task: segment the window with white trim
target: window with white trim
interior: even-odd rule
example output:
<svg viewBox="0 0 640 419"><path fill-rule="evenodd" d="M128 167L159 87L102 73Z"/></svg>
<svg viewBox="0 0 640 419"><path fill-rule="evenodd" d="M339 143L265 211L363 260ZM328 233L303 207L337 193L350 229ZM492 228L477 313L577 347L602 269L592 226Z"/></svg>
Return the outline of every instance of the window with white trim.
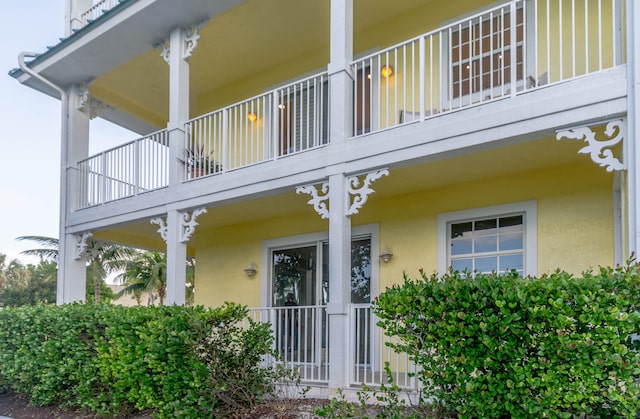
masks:
<svg viewBox="0 0 640 419"><path fill-rule="evenodd" d="M495 272L502 273L513 270L523 275L535 275L537 254L536 247L537 214L535 201L447 213L439 215L438 220L439 238L439 271L443 272L450 268L461 272L466 270L470 272L487 273Z"/></svg>

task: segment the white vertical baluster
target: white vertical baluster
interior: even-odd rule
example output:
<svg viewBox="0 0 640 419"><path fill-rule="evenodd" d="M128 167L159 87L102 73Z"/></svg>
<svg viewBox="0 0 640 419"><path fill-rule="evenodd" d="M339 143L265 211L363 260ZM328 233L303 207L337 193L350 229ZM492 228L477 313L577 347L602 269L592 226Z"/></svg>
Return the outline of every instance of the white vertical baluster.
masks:
<svg viewBox="0 0 640 419"><path fill-rule="evenodd" d="M571 15L572 27L572 78L576 78L576 17L575 4L575 0L571 0L571 9L572 17Z"/></svg>
<svg viewBox="0 0 640 419"><path fill-rule="evenodd" d="M510 5L510 32L509 30L510 38L510 74L511 96L515 97L516 93L517 81L517 12L516 3L512 2Z"/></svg>

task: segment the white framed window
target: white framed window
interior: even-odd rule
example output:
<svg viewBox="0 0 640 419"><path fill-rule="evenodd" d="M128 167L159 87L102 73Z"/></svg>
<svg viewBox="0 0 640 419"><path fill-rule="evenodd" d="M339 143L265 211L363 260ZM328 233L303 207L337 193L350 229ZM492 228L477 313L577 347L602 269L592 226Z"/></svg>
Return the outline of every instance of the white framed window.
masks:
<svg viewBox="0 0 640 419"><path fill-rule="evenodd" d="M459 271L467 270L485 273L495 272L502 273L514 269L523 275L537 275L537 201L527 201L516 203L444 213L438 215L438 271L443 275L450 267Z"/></svg>

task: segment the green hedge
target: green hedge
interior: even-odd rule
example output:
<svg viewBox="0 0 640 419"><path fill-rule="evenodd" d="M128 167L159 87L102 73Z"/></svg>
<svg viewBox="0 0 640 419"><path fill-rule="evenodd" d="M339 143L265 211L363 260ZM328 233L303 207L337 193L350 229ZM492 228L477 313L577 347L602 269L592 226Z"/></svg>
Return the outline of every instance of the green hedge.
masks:
<svg viewBox="0 0 640 419"><path fill-rule="evenodd" d="M247 329L238 325L246 320L247 310L243 307L230 303L213 310L179 307L142 307L128 308L115 306L74 304L57 307L45 306L0 309L0 387L28 395L34 403L44 405L53 403L89 409L105 415L116 415L128 410L154 410L162 417L209 417L224 408L220 390L216 388L209 361L213 353L220 358L230 358L230 351L237 358L250 360L245 367L256 373L252 377L256 382L268 378L268 371L257 367L260 357L268 352L272 339L268 324L263 325L250 322ZM217 345L210 338L219 335L226 336L226 342L234 342L234 347ZM240 354L234 351L242 347Z"/></svg>
<svg viewBox="0 0 640 419"><path fill-rule="evenodd" d="M617 268L602 268L598 273L588 272L577 278L561 271L538 278L521 278L517 274L473 276L454 272L442 277L424 275L418 280L409 280L384 292L375 304L374 309L386 334L400 338L395 348L410 355L420 367L419 379L424 387L424 395L465 417L572 417L583 415L590 417L634 417L639 406L640 357L633 334L640 332L640 268L636 264Z"/></svg>

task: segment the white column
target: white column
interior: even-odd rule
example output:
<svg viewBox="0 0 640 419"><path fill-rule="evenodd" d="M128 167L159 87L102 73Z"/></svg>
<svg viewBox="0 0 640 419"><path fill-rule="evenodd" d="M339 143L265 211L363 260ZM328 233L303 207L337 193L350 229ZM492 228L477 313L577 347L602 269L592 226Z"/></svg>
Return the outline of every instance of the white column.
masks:
<svg viewBox="0 0 640 419"><path fill-rule="evenodd" d="M329 319L329 388L333 390L346 387L349 383L350 348L348 313L351 295L350 273L351 261L351 220L346 214L347 205L346 180L344 173L334 173L329 178L329 301L327 307ZM328 68L330 80L330 144L343 144L353 131L353 77L349 66L353 56L353 0L331 0L330 37L330 62Z"/></svg>
<svg viewBox="0 0 640 419"><path fill-rule="evenodd" d="M351 269L351 223L350 218L346 216L347 199L346 188L346 177L342 174L330 175L329 182L330 207L329 232L329 301L327 305L329 320L329 356L330 360L329 375L329 389L345 388L349 383L349 359L350 355L348 313L351 294L350 273Z"/></svg>
<svg viewBox="0 0 640 419"><path fill-rule="evenodd" d="M183 53L185 41L185 32L180 28L176 28L170 33L169 48L170 53L169 58L170 73L169 80L170 84L169 89L169 113L168 130L170 150L169 177L169 187L177 185L183 180L184 174L184 168L179 162L184 160L184 153L186 142L184 124L189 119L189 64Z"/></svg>
<svg viewBox="0 0 640 419"><path fill-rule="evenodd" d="M353 75L349 65L353 57L353 0L331 0L331 18L330 61L328 68L331 100L329 114L330 124L330 143L342 142L353 133Z"/></svg>
<svg viewBox="0 0 640 419"><path fill-rule="evenodd" d="M169 114L168 131L170 151L169 176L169 190L173 189L181 183L184 177L184 167L179 162L184 160L184 153L186 142L184 124L189 119L189 64L184 54L185 34L181 28L176 28L170 33L169 46L169 57L168 61L170 68L169 83ZM185 290L186 280L186 243L182 241L182 232L181 215L179 211L172 210L167 213L167 235L166 239L167 247L167 264L166 305L184 305L186 300Z"/></svg>
<svg viewBox="0 0 640 419"><path fill-rule="evenodd" d="M183 242L183 229L181 221L182 213L175 210L167 212L167 234L166 238L167 248L166 297L165 305L184 305L186 301L186 263L187 249L186 242Z"/></svg>
<svg viewBox="0 0 640 419"><path fill-rule="evenodd" d="M78 180L76 162L88 156L89 134L89 123L90 119L88 113L79 110L79 90L77 86L73 86L62 97L62 109L61 128L62 132L61 147L60 196L59 252L57 294L56 300L57 304L62 304L77 301L84 301L86 285L86 262L84 258L76 259L76 245L75 236L68 233L66 227L68 214L75 210L79 184Z"/></svg>
<svg viewBox="0 0 640 419"><path fill-rule="evenodd" d="M628 170L627 175L627 221L628 249L622 257L626 259L632 252L638 257L638 245L640 241L640 227L637 223L640 219L640 196L638 189L640 182L640 174L638 164L640 160L640 147L636 147L636 142L639 137L638 133L640 116L640 7L635 1L626 1L627 11L627 67L628 82L627 119L627 137L624 141L625 147L625 158Z"/></svg>

